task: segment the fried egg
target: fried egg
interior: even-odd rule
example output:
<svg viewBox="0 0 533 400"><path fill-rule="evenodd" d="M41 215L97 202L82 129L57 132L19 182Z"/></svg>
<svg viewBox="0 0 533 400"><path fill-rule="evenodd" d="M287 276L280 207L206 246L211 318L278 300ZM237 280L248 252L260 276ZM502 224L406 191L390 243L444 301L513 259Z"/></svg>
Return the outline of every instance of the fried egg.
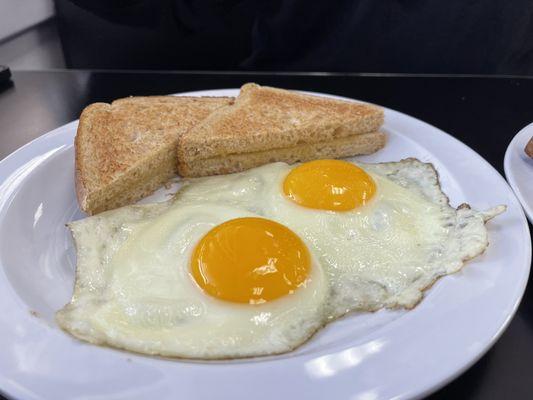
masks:
<svg viewBox="0 0 533 400"><path fill-rule="evenodd" d="M321 325L328 288L325 274L304 242L286 226L233 207L211 204L184 205L168 202L164 204L126 207L73 223L71 227L77 246L78 261L75 292L72 302L57 314L59 324L75 336L96 344L105 344L142 353L194 358L226 358L280 353L294 348L304 341Z"/></svg>
<svg viewBox="0 0 533 400"><path fill-rule="evenodd" d="M477 212L465 204L454 210L440 187L437 174L433 166L414 159L407 159L399 162L354 165L340 160L319 160L294 167L283 163L275 163L239 174L196 179L178 193L176 200L181 203L196 201L227 204L246 209L285 224L308 241L328 275L331 291L328 302L330 317L334 318L350 311L372 311L384 307L394 308L399 307L412 308L421 300L423 291L441 276L458 271L465 261L478 255L489 245L484 222L504 211L505 207L499 206L485 212Z"/></svg>
<svg viewBox="0 0 533 400"><path fill-rule="evenodd" d="M274 163L237 174L188 180L171 201L160 204L131 206L97 215L71 224L79 255L74 300L56 315L59 325L78 338L143 353L206 359L275 354L291 350L307 340L321 326L351 311L373 311L383 308L412 308L421 300L424 290L441 276L458 271L465 261L483 252L488 243L484 222L505 210L501 206L481 213L465 205L453 209L440 188L436 172L431 165L410 158L399 162L376 164L355 164L338 160L319 160L294 166L283 163Z"/></svg>

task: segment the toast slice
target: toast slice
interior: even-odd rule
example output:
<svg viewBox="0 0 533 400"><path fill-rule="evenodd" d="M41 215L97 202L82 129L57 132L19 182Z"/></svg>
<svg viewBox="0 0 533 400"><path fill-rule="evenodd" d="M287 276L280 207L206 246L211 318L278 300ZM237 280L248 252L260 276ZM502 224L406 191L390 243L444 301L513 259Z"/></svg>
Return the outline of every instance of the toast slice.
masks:
<svg viewBox="0 0 533 400"><path fill-rule="evenodd" d="M198 159L191 163L180 163L178 167L181 176L194 177L233 173L256 167L265 164L281 161L290 164L324 158L340 158L354 155L371 154L385 146L386 140L386 135L378 131L314 143L304 144L278 149L273 149L247 153L233 154L205 159Z"/></svg>
<svg viewBox="0 0 533 400"><path fill-rule="evenodd" d="M342 151L335 145L335 141L346 138L358 143L354 136L372 133L366 140L378 139L374 145L366 145L361 148L356 144L351 147L352 152L343 151L342 155L354 155L374 151L382 147L384 136L376 134L384 120L383 110L376 106L354 102L301 94L286 90L261 86L251 83L244 85L234 104L220 108L196 126L182 135L178 142L178 171L183 176L194 176L226 173L230 170L234 172L260 165L264 160L283 161L295 158L294 151L313 149L322 149L320 157L332 157ZM326 146L330 141L334 143L330 147ZM216 162L220 163L217 169Z"/></svg>
<svg viewBox="0 0 533 400"><path fill-rule="evenodd" d="M75 142L76 190L80 208L90 215L132 203L150 194L165 183L176 174L176 150L179 137L214 111L233 102L233 98L153 96L154 97L133 97L117 100L110 104L104 103L94 103L85 108L81 114Z"/></svg>

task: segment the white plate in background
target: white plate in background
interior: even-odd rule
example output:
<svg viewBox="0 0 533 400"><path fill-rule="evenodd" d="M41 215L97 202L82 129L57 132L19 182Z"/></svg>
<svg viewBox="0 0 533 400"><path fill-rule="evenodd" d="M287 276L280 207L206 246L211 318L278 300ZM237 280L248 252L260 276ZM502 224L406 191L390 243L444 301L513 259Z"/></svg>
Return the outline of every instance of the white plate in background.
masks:
<svg viewBox="0 0 533 400"><path fill-rule="evenodd" d="M523 128L513 139L506 150L504 162L504 170L508 181L522 205L530 222L533 223L533 158L529 157L524 151L526 145L533 136L533 123Z"/></svg>
<svg viewBox="0 0 533 400"><path fill-rule="evenodd" d="M197 399L226 398L231 399L326 398L358 400L403 399L424 396L443 386L479 359L499 337L516 311L527 282L531 260L531 243L526 219L518 201L504 179L478 154L441 130L402 113L387 109L384 130L389 136L387 146L375 154L356 159L368 162L390 161L412 156L436 164L442 185L454 206L467 202L479 210L506 203L508 210L488 223L490 246L484 254L469 263L459 273L441 279L428 291L424 300L413 311L382 311L349 316L329 325L296 351L284 355L244 360L209 362L192 362L149 357L83 343L62 332L54 322L54 313L70 300L75 270L75 254L69 232L63 227L66 222L83 217L77 206L74 188L73 141L78 121L72 122L38 138L0 162L0 346L0 391L17 399ZM212 96L237 95L236 89L187 93ZM168 190L162 189L145 202L167 198Z"/></svg>

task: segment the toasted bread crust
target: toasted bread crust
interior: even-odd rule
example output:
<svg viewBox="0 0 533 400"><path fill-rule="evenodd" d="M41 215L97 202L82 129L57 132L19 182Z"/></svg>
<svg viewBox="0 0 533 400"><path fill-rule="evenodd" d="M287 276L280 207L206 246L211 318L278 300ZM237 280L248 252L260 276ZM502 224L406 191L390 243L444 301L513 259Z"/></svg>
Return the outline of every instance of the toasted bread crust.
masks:
<svg viewBox="0 0 533 400"><path fill-rule="evenodd" d="M182 136L178 142L178 157L181 163L188 163L196 160L207 159L232 154L266 151L276 148L284 148L336 139L364 133L375 132L382 125L384 117L383 110L377 106L302 94L286 90L260 86L255 84L246 84L241 89L240 94L233 105L221 108Z"/></svg>
<svg viewBox="0 0 533 400"><path fill-rule="evenodd" d="M209 98L189 97L157 96L153 97L134 97L116 100L112 104L102 103L94 103L85 108L81 114L75 142L76 182L76 191L80 208L89 214L92 214L134 202L154 191L176 173L176 147L179 136L188 130L215 110L232 102L231 98L213 97Z"/></svg>
<svg viewBox="0 0 533 400"><path fill-rule="evenodd" d="M91 131L91 120L99 117L95 115L101 112L106 112L109 104L105 103L94 103L84 108L80 116L77 132L74 143L75 149L75 185L78 204L83 211L88 212L88 206L87 202L89 194L91 190L88 177L90 165L89 159L91 153L85 150L85 142L90 141Z"/></svg>
<svg viewBox="0 0 533 400"><path fill-rule="evenodd" d="M308 144L302 144L286 148L269 150L250 153L233 154L225 156L199 160L187 163L179 162L178 167L179 174L185 177L195 177L233 173L238 172L272 162L282 161L289 163L302 162L320 158L338 158L364 154L371 154L385 146L387 136L381 132L366 133L327 141Z"/></svg>

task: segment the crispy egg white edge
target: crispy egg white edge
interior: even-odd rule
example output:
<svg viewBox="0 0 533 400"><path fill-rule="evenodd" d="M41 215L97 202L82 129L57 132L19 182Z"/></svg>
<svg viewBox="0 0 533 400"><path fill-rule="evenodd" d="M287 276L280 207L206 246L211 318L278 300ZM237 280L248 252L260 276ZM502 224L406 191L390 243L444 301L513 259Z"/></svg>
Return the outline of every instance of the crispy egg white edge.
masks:
<svg viewBox="0 0 533 400"><path fill-rule="evenodd" d="M455 262L451 262L445 270L432 276L428 274L419 280L415 281L401 293L388 299L383 306L392 309L404 308L412 309L423 299L425 291L433 285L442 277L460 271L467 261L483 253L489 245L488 234L485 223L506 210L506 206L499 205L484 211L477 211L471 208L469 204L463 203L455 209L450 204L449 198L442 190L440 183L438 172L431 163L425 163L415 158L409 158L394 162L389 162L373 164L360 163L359 165L370 172L374 172L384 176L400 186L408 188L416 188L421 196L432 202L456 211L455 233L458 235L454 237L460 247L458 251L460 259ZM464 248L462 244L466 242L465 237L469 237L469 242L474 244L469 248ZM400 165L416 166L416 168L399 168ZM372 170L377 167L379 168L379 172ZM429 182L429 185L423 185L422 182Z"/></svg>

